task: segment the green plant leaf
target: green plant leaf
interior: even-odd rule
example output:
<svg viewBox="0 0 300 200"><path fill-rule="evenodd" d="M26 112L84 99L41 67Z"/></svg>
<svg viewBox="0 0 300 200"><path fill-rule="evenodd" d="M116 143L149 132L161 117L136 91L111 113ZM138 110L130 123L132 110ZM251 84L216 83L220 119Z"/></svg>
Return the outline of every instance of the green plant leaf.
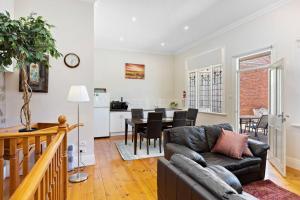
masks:
<svg viewBox="0 0 300 200"><path fill-rule="evenodd" d="M12 59L16 60L18 68L22 67L24 63L31 63L48 62L48 56L57 58L63 55L57 50L54 39L52 35L51 30L54 26L47 23L47 21L41 16L37 16L36 13L32 13L27 17L21 17L18 19L12 19L8 11L1 13L0 11L0 71L5 66L11 63Z"/></svg>

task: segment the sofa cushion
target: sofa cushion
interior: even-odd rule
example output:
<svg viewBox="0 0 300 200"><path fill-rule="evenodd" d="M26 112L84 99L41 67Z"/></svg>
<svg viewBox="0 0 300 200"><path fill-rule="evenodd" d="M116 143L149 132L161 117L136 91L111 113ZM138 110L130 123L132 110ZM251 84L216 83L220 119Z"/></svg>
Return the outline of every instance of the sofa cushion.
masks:
<svg viewBox="0 0 300 200"><path fill-rule="evenodd" d="M223 123L225 124L212 125L208 126L203 126L205 130L206 140L207 138L207 144L210 150L212 150L213 146L216 144L217 140L219 137L222 131L222 127L225 130L233 131L233 130L231 125L227 123Z"/></svg>
<svg viewBox="0 0 300 200"><path fill-rule="evenodd" d="M237 177L231 172L225 168L219 165L213 165L206 168L206 169L210 171L210 172L215 174L219 177L229 185L233 188L240 194L243 192L243 189L241 184Z"/></svg>
<svg viewBox="0 0 300 200"><path fill-rule="evenodd" d="M237 170L250 166L259 164L262 162L261 158L257 157L246 157L240 160L228 157L224 155L216 153L208 152L206 153L201 153L202 156L206 161L208 165L208 166L213 165L220 165L231 171Z"/></svg>
<svg viewBox="0 0 300 200"><path fill-rule="evenodd" d="M203 127L195 127L188 126L190 127L178 127L166 130L164 131L169 132L170 138L170 142L182 145L188 147L193 150L197 152L205 152L209 151L205 134L205 131Z"/></svg>
<svg viewBox="0 0 300 200"><path fill-rule="evenodd" d="M238 159L242 159L242 155L245 150L247 148L248 135L236 133L222 129L222 131L216 143L211 151L212 152L216 153L220 153L230 157Z"/></svg>
<svg viewBox="0 0 300 200"><path fill-rule="evenodd" d="M167 143L165 148L165 152L172 152L172 154L181 154L194 161L201 165L201 166L206 167L207 165L206 161L205 160L200 154L185 146L173 143Z"/></svg>
<svg viewBox="0 0 300 200"><path fill-rule="evenodd" d="M186 157L182 155L176 154L171 157L171 161L170 161L173 165L193 179L217 197L217 198L222 199L229 194L237 194L237 192L225 182L215 174L204 168L200 165Z"/></svg>

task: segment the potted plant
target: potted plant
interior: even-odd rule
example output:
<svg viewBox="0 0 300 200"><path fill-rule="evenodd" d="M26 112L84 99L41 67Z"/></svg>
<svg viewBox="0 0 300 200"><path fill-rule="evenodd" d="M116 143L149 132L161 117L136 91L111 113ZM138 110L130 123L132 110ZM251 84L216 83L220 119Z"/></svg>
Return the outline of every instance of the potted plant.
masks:
<svg viewBox="0 0 300 200"><path fill-rule="evenodd" d="M6 13L0 13L0 69L1 71L5 70L6 66L12 65L13 60L16 64L15 68L21 70L22 77L23 99L24 103L20 111L20 116L21 122L25 127L25 131L31 131L31 123L30 100L32 95L32 91L28 82L28 77L26 67L33 63L38 64L38 63L46 67L50 67L48 59L49 56L56 58L60 57L62 54L57 50L54 39L50 30L54 27L47 23L41 16L37 16L33 13L27 17L22 17L18 19L12 19L9 13L5 12Z"/></svg>
<svg viewBox="0 0 300 200"><path fill-rule="evenodd" d="M175 109L177 108L178 104L178 103L174 101L170 103L170 108Z"/></svg>

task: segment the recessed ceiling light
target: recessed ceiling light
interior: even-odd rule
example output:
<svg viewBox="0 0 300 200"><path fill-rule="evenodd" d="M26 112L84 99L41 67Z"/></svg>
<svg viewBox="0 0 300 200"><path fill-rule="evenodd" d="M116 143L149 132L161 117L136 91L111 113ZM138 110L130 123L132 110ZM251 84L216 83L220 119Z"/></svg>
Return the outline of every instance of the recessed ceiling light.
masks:
<svg viewBox="0 0 300 200"><path fill-rule="evenodd" d="M136 22L137 18L133 16L132 19L131 17L132 22Z"/></svg>
<svg viewBox="0 0 300 200"><path fill-rule="evenodd" d="M124 40L124 38L122 36L119 38L122 43Z"/></svg>
<svg viewBox="0 0 300 200"><path fill-rule="evenodd" d="M186 31L189 30L189 26L184 26L184 30Z"/></svg>
<svg viewBox="0 0 300 200"><path fill-rule="evenodd" d="M165 43L163 42L160 44L163 48L165 45Z"/></svg>

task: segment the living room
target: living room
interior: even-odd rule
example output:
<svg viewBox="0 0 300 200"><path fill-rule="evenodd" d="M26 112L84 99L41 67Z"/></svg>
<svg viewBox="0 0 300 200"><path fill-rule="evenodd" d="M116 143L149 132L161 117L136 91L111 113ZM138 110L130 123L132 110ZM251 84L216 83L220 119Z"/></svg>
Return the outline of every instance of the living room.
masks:
<svg viewBox="0 0 300 200"><path fill-rule="evenodd" d="M297 89L300 59L300 26L298 22L300 4L298 0L230 1L213 0L168 1L72 0L0 0L0 12L9 11L11 20L29 16L33 12L55 26L50 29L51 35L55 41L55 47L61 55L56 58L49 56L50 66L45 87L42 92L33 91L30 103L31 123L57 123L58 116L65 115L58 120L59 133L67 122L67 149L55 166L69 164L69 174L63 173L68 180L60 182L64 191L53 190L59 199L183 199L182 194L187 200L191 194L197 199L220 199L221 188L216 193L204 187L200 179L188 173L203 166L204 174L212 168L232 178L240 188L225 185L227 193L240 193L241 188L252 196L227 197L231 198L286 199L300 199L300 172L299 141L300 113L298 107L300 95ZM31 194L40 193L41 200L45 191L40 184L47 182L46 157L50 155L51 141L37 140L43 131L38 132L36 136L24 133L23 137L33 137L28 156L20 143L15 147L5 142L9 138L18 138L7 134L20 124L20 108L24 105L20 70L9 68L0 62L0 67L6 69L1 74L1 132L7 132L0 140L0 164L4 169L3 178L4 198L26 199L22 191L27 191L26 183L34 180L35 166L44 166L46 174L38 176L41 181L37 181ZM247 136L249 148L254 157L261 160L258 169L248 163L240 172L221 162L224 157L210 157L212 149L208 140L205 149L199 150L202 136L207 139L210 131L225 134L229 129L242 137ZM257 94L268 103L251 107L249 113L242 113L243 75L252 71L265 70L268 81L263 78L267 95L255 92L258 84L247 84L247 94ZM158 136L147 136L148 120L159 113L161 130ZM252 61L265 55L270 56L270 63ZM209 125L226 124L220 128L211 130ZM75 99L78 89L85 98ZM24 167L24 158L28 160L30 170ZM52 143L63 140L52 136ZM0 46L5 42L1 30ZM179 133L176 143L171 137ZM69 160L64 162L66 151L69 155ZM80 172L85 172L85 177L76 176ZM46 190L47 199L54 199ZM194 166L190 159L194 160L200 166ZM29 174L24 178L23 172L27 169ZM5 150L19 152L18 156ZM242 67L242 62L246 62L250 66ZM40 149L34 147L34 143L41 145ZM184 119L184 125L181 124L180 114ZM186 157L176 155L171 158L171 154L182 154ZM139 119L134 119L134 110L137 114ZM6 52L0 48L1 57ZM180 176L186 166L185 176ZM194 150L192 144L199 144ZM1 140L4 147L2 154ZM181 166L182 161L188 165ZM168 179L168 173L173 175Z"/></svg>

